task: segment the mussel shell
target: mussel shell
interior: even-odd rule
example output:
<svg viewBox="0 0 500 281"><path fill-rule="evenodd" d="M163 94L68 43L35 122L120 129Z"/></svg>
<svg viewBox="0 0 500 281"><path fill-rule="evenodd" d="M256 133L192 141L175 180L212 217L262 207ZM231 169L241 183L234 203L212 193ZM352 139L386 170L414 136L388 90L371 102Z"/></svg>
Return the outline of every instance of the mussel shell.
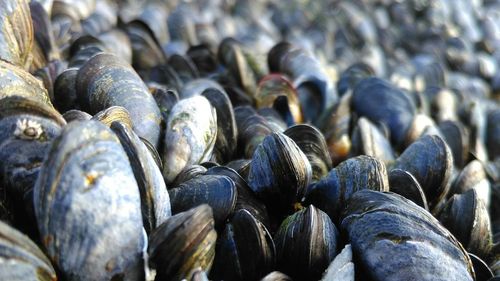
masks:
<svg viewBox="0 0 500 281"><path fill-rule="evenodd" d="M305 124L301 124L290 127L284 131L284 134L291 138L308 158L312 168L312 180L317 181L328 173L332 167L332 163L324 136L318 129L310 125Z"/></svg>
<svg viewBox="0 0 500 281"><path fill-rule="evenodd" d="M418 182L413 175L406 171L398 169L394 169L389 172L388 178L389 180L390 191L398 194L412 201L416 204L428 211L429 210L426 198L423 190Z"/></svg>
<svg viewBox="0 0 500 281"><path fill-rule="evenodd" d="M477 193L473 188L462 194L456 194L447 201L440 213L438 217L442 224L450 230L454 235L464 246L468 251L483 258L487 257L492 246L492 234L490 220L487 209L482 201L478 198Z"/></svg>
<svg viewBox="0 0 500 281"><path fill-rule="evenodd" d="M473 265L476 276L476 280L479 281L483 280L486 281L490 280L490 278L494 278L493 273L486 263L480 258L472 253L468 253Z"/></svg>
<svg viewBox="0 0 500 281"><path fill-rule="evenodd" d="M293 118L293 123L302 123L303 119L302 114L302 110L295 89L291 83L291 82L287 80L285 76L277 74L270 74L260 79L255 95L256 104L258 108L267 107L273 107L276 103L277 100L281 97L286 98L287 105L289 109L289 111Z"/></svg>
<svg viewBox="0 0 500 281"><path fill-rule="evenodd" d="M0 99L9 96L20 96L34 100L47 105L52 106L46 89L44 88L42 83L32 75L20 67L8 63L0 59L0 84L3 86L0 90Z"/></svg>
<svg viewBox="0 0 500 281"><path fill-rule="evenodd" d="M179 99L177 91L170 89L159 88L155 88L152 90L152 94L158 106L163 117L164 123L167 120L171 110L176 103L177 103Z"/></svg>
<svg viewBox="0 0 500 281"><path fill-rule="evenodd" d="M216 72L219 65L218 64L216 56L211 49L207 44L199 44L201 45L192 46L187 50L187 54L196 66L201 73L202 76L206 76L211 73Z"/></svg>
<svg viewBox="0 0 500 281"><path fill-rule="evenodd" d="M146 146L132 130L130 127L118 121L113 121L110 127L119 139L127 155L139 188L141 199L141 205L143 224L147 233L149 233L171 216L171 211L170 200L168 192L160 170Z"/></svg>
<svg viewBox="0 0 500 281"><path fill-rule="evenodd" d="M216 255L213 272L218 278L226 280L257 280L262 277L273 269L275 265L275 247L271 236L263 224L254 217L245 209L236 211L231 219L226 225L224 230L217 242Z"/></svg>
<svg viewBox="0 0 500 281"><path fill-rule="evenodd" d="M387 81L379 78L366 78L358 83L353 92L352 101L353 108L358 115L366 117L375 123L382 123L387 126L390 131L390 137L392 142L396 145L402 145L406 137L407 132L410 126L416 111L413 101L402 91Z"/></svg>
<svg viewBox="0 0 500 281"><path fill-rule="evenodd" d="M185 167L207 161L211 158L217 135L217 119L216 110L204 96L195 96L191 98L180 100L172 109L166 124L166 130L164 139L163 160L163 174L167 184L171 183L175 178Z"/></svg>
<svg viewBox="0 0 500 281"><path fill-rule="evenodd" d="M308 187L305 203L313 204L323 211L327 213L333 221L338 222L339 215L348 199L355 193L363 189L370 189L380 191L389 191L389 185L386 167L381 161L369 156L358 156L349 159L341 163L335 168L330 171L326 176L316 183Z"/></svg>
<svg viewBox="0 0 500 281"><path fill-rule="evenodd" d="M133 57L132 65L136 70L149 69L158 65L165 64L167 60L152 31L142 20L136 20L129 23L124 27L130 40L132 49L132 59Z"/></svg>
<svg viewBox="0 0 500 281"><path fill-rule="evenodd" d="M68 279L91 280L111 279L120 276L127 278L139 278L143 275L142 268L142 251L145 242L141 215L139 190L126 154L117 138L110 129L96 121L70 122L58 138L54 140L40 171L34 190L34 207L42 242L48 255L61 272L63 277Z"/></svg>
<svg viewBox="0 0 500 281"><path fill-rule="evenodd" d="M228 68L230 76L231 74L239 85L248 95L252 96L255 94L257 87L257 79L255 73L253 72L249 62L245 56L240 43L236 40L232 38L226 38L219 44L218 55L219 61Z"/></svg>
<svg viewBox="0 0 500 281"><path fill-rule="evenodd" d="M33 25L30 12L30 8L27 0L23 0L19 1L15 0L3 0L0 3L0 18L2 19L0 22L0 59L25 69L28 69L31 63L31 51L33 44Z"/></svg>
<svg viewBox="0 0 500 281"><path fill-rule="evenodd" d="M2 256L2 261L0 264L0 280L6 280L19 281L23 280L42 281L48 281L57 280L56 273L49 260L43 253L38 246L25 235L1 221L0 222L0 256Z"/></svg>
<svg viewBox="0 0 500 281"><path fill-rule="evenodd" d="M246 210L252 214L258 221L263 223L266 227L270 227L270 221L266 206L259 200L255 194L250 188L246 180L241 177L240 174L231 168L224 166L216 166L218 167L213 167L207 170L206 174L221 175L227 176L233 180L236 186L237 192L237 198L236 203L234 209L236 211L242 209Z"/></svg>
<svg viewBox="0 0 500 281"><path fill-rule="evenodd" d="M217 119L217 134L214 149L214 156L217 163L226 163L231 159L236 149L237 141L237 127L234 114L234 111L230 100L226 93L213 88L210 88L203 91L201 95L208 99L216 111Z"/></svg>
<svg viewBox="0 0 500 281"><path fill-rule="evenodd" d="M208 169L203 166L195 164L184 168L177 176L174 180L169 188L174 188L178 186L182 183L199 176L206 174L207 170Z"/></svg>
<svg viewBox="0 0 500 281"><path fill-rule="evenodd" d="M251 160L249 159L237 159L227 163L227 165L226 166L236 171L243 179L247 180L248 178L249 171L251 164Z"/></svg>
<svg viewBox="0 0 500 281"><path fill-rule="evenodd" d="M266 204L272 213L271 209L278 212L286 212L291 209L292 205L297 202L303 197L306 187L310 183L312 175L312 170L308 159L292 139L281 133L272 133L264 138L261 144L258 146L253 155L249 173L248 180L250 187Z"/></svg>
<svg viewBox="0 0 500 281"><path fill-rule="evenodd" d="M91 114L112 106L123 106L129 112L133 125L133 129L139 136L144 138L156 146L158 145L160 136L160 126L161 116L160 111L154 99L148 91L147 87L130 65L115 55L104 53L100 53L90 58L80 69L78 73L76 87L79 99L84 109L90 109Z"/></svg>
<svg viewBox="0 0 500 281"><path fill-rule="evenodd" d="M393 193L385 193L368 190L363 190L354 194L347 203L342 215L341 231L346 235L352 246L353 256L356 261L356 277L365 280L449 280L474 280L474 272L468 255L461 245L432 215L405 198Z"/></svg>
<svg viewBox="0 0 500 281"><path fill-rule="evenodd" d="M290 277L283 273L278 271L273 271L261 279L261 281L292 281L292 279Z"/></svg>
<svg viewBox="0 0 500 281"><path fill-rule="evenodd" d="M457 167L463 167L467 163L467 159L469 152L469 134L467 128L461 123L457 121L447 120L439 123L439 128L452 153L454 162Z"/></svg>
<svg viewBox="0 0 500 281"><path fill-rule="evenodd" d="M474 160L469 162L456 177L453 182L449 193L448 198L455 194L460 194L465 192L470 189L475 189L479 198L483 200L483 202L488 209L491 201L491 186L486 174L485 167L479 160Z"/></svg>
<svg viewBox="0 0 500 281"><path fill-rule="evenodd" d="M332 163L334 166L347 159L352 147L350 135L351 117L351 94L346 94L340 98L339 102L324 112L324 113L317 122L318 126L324 133L330 155L332 159Z"/></svg>
<svg viewBox="0 0 500 281"><path fill-rule="evenodd" d="M148 253L157 270L156 280L166 280L179 281L188 277L193 270L199 267L205 271L210 271L214 259L217 234L214 228L214 222L211 209L208 205L201 205L188 211L180 213L171 217L156 229L151 235L149 240Z"/></svg>
<svg viewBox="0 0 500 281"><path fill-rule="evenodd" d="M220 175L201 175L182 183L176 187L168 190L170 197L172 209L172 213L176 214L190 209L203 204L208 204L212 209L215 222L218 225L223 225L226 219L233 211L236 203L237 191L235 184L229 177Z"/></svg>
<svg viewBox="0 0 500 281"><path fill-rule="evenodd" d="M350 90L352 91L359 82L365 78L369 77L374 75L374 71L368 64L362 63L355 63L347 68L345 71L343 71L336 85L338 94L341 98L345 94Z"/></svg>
<svg viewBox="0 0 500 281"><path fill-rule="evenodd" d="M318 280L323 272L328 266L335 256L337 251L338 238L339 234L338 231L326 213L323 212L312 205L304 209L299 211L285 219L282 223L274 237L274 241L276 246L277 268L297 280Z"/></svg>
<svg viewBox="0 0 500 281"><path fill-rule="evenodd" d="M259 115L255 112L248 113L243 113L245 107L237 107L235 110L235 114L237 123L238 133L238 141L239 149L243 155L247 158L251 158L257 148L267 135L268 135L275 131L275 130L264 117Z"/></svg>
<svg viewBox="0 0 500 281"><path fill-rule="evenodd" d="M190 81L195 80L200 76L195 64L193 63L189 57L178 54L173 54L175 55L170 56L168 60L167 64L173 68L180 79L184 83L188 84ZM205 79L199 79L205 81L211 81L213 84L213 81ZM184 98L187 97L183 95L181 90L181 97Z"/></svg>
<svg viewBox="0 0 500 281"><path fill-rule="evenodd" d="M396 161L393 168L407 171L415 177L424 191L431 211L446 195L449 189L449 185L448 181L451 174L453 162L452 158L452 154L449 148L445 142L441 137L434 135L425 135L417 140L406 149Z"/></svg>
<svg viewBox="0 0 500 281"><path fill-rule="evenodd" d="M215 81L211 79L203 78L199 78L201 79L193 79L188 82L184 85L180 91L180 95L181 99L184 99L192 97L198 95L200 95L205 91L209 89L214 89L218 90L222 92L225 92L221 85L219 84Z"/></svg>
<svg viewBox="0 0 500 281"><path fill-rule="evenodd" d="M55 107L62 112L72 109L77 108L77 103L76 82L78 73L78 69L73 67L74 68L68 68L58 75L54 83L54 98L53 102Z"/></svg>
<svg viewBox="0 0 500 281"><path fill-rule="evenodd" d="M130 128L132 128L133 124L129 113L127 109L121 106L112 106L96 113L92 118L92 120L99 121L109 127L111 127L112 122L119 122L125 125Z"/></svg>
<svg viewBox="0 0 500 281"><path fill-rule="evenodd" d="M353 256L351 244L347 244L342 251L338 254L325 271L321 280L322 281L355 281L355 266L353 262Z"/></svg>
<svg viewBox="0 0 500 281"><path fill-rule="evenodd" d="M28 4L29 5L34 32L34 42L32 50L33 60L30 67L32 71L43 67L50 61L61 59L58 47L56 45L49 16L39 2L33 1Z"/></svg>
<svg viewBox="0 0 500 281"><path fill-rule="evenodd" d="M63 115L64 120L65 119L67 123L74 121L83 121L90 120L92 117L92 115L82 111L74 109L66 111Z"/></svg>
<svg viewBox="0 0 500 281"><path fill-rule="evenodd" d="M22 224L27 224L28 228L33 227L33 222L29 222L31 215L32 205L31 190L38 176L44 157L48 153L52 141L61 133L61 129L66 123L60 114L51 107L36 101L16 96L10 96L0 100L0 183L13 204L21 213L15 211L14 214L20 216L18 222ZM18 227L25 227L22 225L15 225Z"/></svg>
<svg viewBox="0 0 500 281"><path fill-rule="evenodd" d="M351 154L356 155L366 155L374 157L379 159L386 164L394 162L394 152L389 141L385 137L381 131L371 122L367 119L361 116L358 120L357 125L354 130L351 137L352 141Z"/></svg>

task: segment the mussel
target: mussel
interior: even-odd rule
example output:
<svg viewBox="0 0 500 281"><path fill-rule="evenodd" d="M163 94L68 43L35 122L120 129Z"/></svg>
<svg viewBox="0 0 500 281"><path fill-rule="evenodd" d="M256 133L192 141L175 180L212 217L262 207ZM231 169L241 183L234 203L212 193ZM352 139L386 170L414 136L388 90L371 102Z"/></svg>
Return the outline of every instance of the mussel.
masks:
<svg viewBox="0 0 500 281"><path fill-rule="evenodd" d="M474 272L471 261L467 253L455 237L447 230L429 213L403 197L393 193L385 193L369 190L363 190L356 193L351 197L342 213L341 231L347 236L353 251L353 257L356 262L356 277L365 280L451 280L475 280Z"/></svg>
<svg viewBox="0 0 500 281"><path fill-rule="evenodd" d="M305 192L306 187L311 182L312 172L311 166L307 158L293 140L281 133L272 133L266 137L254 152L248 177L248 181L251 188L266 204L270 212L286 213L292 209L294 203L299 202L302 198Z"/></svg>
<svg viewBox="0 0 500 281"><path fill-rule="evenodd" d="M163 159L163 174L167 183L171 183L180 172L187 166L204 162L210 159L217 139L217 117L216 110L204 96L195 96L193 97L181 100L173 106L166 124L166 129L164 143L164 148L162 153Z"/></svg>
<svg viewBox="0 0 500 281"><path fill-rule="evenodd" d="M17 230L11 227L0 220L0 256L2 256L2 261L0 264L0 279L5 280L19 281L23 280L42 281L48 281L57 280L56 273L49 260L35 243Z"/></svg>
<svg viewBox="0 0 500 281"><path fill-rule="evenodd" d="M158 227L151 235L149 240L148 251L149 255L154 267L157 271L155 280L182 280L191 276L200 266L203 271L210 271L213 261L215 253L215 243L217 238L217 234L214 228L214 222L210 206L205 205L201 205L197 207L175 215L171 217Z"/></svg>
<svg viewBox="0 0 500 281"><path fill-rule="evenodd" d="M145 236L141 214L140 193L126 154L118 139L110 129L96 121L76 121L68 124L53 142L42 165L34 190L34 208L42 243L48 255L61 272L63 278L83 280L108 280L114 278L136 279L144 275L142 253L145 243Z"/></svg>
<svg viewBox="0 0 500 281"><path fill-rule="evenodd" d="M335 256L337 251L338 238L339 234L337 229L330 219L327 214L311 205L306 208L299 211L285 219L282 223L274 237L276 249L277 268L293 278L297 280L318 280L322 273L328 266Z"/></svg>

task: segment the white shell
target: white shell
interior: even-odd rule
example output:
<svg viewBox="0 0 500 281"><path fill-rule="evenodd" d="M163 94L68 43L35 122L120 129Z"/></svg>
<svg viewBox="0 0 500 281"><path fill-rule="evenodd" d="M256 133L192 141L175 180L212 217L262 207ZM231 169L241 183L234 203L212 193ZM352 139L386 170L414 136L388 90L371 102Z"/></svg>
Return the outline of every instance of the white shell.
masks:
<svg viewBox="0 0 500 281"><path fill-rule="evenodd" d="M185 167L207 161L211 158L216 138L217 130L217 118L215 109L205 97L201 96L196 96L181 100L173 107L167 122L165 137L165 143L163 153L163 175L167 183L171 183L175 178Z"/></svg>

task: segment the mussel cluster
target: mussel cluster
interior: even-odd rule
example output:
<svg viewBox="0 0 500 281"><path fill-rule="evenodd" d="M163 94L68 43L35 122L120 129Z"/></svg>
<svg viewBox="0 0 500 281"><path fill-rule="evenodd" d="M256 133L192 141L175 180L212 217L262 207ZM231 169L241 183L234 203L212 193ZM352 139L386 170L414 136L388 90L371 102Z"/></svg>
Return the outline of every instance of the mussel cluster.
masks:
<svg viewBox="0 0 500 281"><path fill-rule="evenodd" d="M330 281L421 280L500 281L500 0L441 0L429 1L356 0L352 1L184 0L0 0L0 280L133 280L141 281L200 280L326 280Z"/></svg>

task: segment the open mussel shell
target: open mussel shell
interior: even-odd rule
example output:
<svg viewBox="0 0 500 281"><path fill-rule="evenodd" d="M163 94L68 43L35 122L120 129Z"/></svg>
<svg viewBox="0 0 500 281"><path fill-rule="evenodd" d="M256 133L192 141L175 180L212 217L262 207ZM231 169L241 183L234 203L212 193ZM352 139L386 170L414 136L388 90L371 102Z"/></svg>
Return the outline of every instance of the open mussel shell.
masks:
<svg viewBox="0 0 500 281"><path fill-rule="evenodd" d="M365 280L465 280L475 280L471 261L467 253L451 233L447 230L429 213L403 197L394 193L385 193L368 190L363 190L356 193L351 197L342 213L341 231L347 238L351 244L353 252L353 257L356 262L356 277Z"/></svg>
<svg viewBox="0 0 500 281"><path fill-rule="evenodd" d="M366 118L362 117L358 119L357 125L354 130L352 134L352 141L351 154L356 155L366 155L374 157L379 159L386 164L392 163L395 159L393 150L389 141L380 130L370 121Z"/></svg>
<svg viewBox="0 0 500 281"><path fill-rule="evenodd" d="M254 217L246 210L238 210L226 225L224 230L218 240L216 250L216 256L212 272L215 279L232 280L257 280L262 277L273 269L275 264L275 247L271 236L263 224Z"/></svg>
<svg viewBox="0 0 500 281"><path fill-rule="evenodd" d="M175 215L171 217L156 229L152 233L149 240L148 252L152 263L157 272L155 280L166 280L179 281L189 277L191 272L200 266L203 271L209 272L211 268L215 254L215 247L217 236L214 226L214 221L211 209L208 205L202 205L197 207Z"/></svg>
<svg viewBox="0 0 500 281"><path fill-rule="evenodd" d="M386 167L380 160L369 156L358 156L349 159L341 163L335 168L331 170L328 174L317 182L308 187L307 193L305 197L305 202L316 206L328 214L333 221L338 221L340 212L344 207L347 200L356 192L363 189L370 189L380 191L389 191L389 185Z"/></svg>
<svg viewBox="0 0 500 281"><path fill-rule="evenodd" d="M0 59L25 69L28 69L31 63L31 52L33 45L33 25L30 12L29 1L25 0L18 1L16 0L2 0L0 3L0 18L2 19L0 22L0 45Z"/></svg>
<svg viewBox="0 0 500 281"><path fill-rule="evenodd" d="M347 159L351 150L352 145L350 136L351 116L351 94L349 93L341 97L338 103L337 103L329 109L325 111L318 121L316 122L318 126L324 133L330 155L334 166Z"/></svg>
<svg viewBox="0 0 500 281"><path fill-rule="evenodd" d="M469 256L472 262L476 277L476 281L480 281L482 280L487 281L494 277L493 273L486 263L480 258L472 253L468 253Z"/></svg>
<svg viewBox="0 0 500 281"><path fill-rule="evenodd" d="M144 138L157 147L159 142L160 134L161 113L154 99L149 92L145 84L130 65L118 57L114 55L106 53L100 53L90 58L80 69L78 73L76 86L78 97L83 109L90 110L90 113L95 113L111 106L122 106L129 112L133 125L133 129L139 136Z"/></svg>
<svg viewBox="0 0 500 281"><path fill-rule="evenodd" d="M240 174L231 168L224 166L216 166L218 167L213 167L207 170L206 174L220 175L227 176L233 180L236 186L237 192L237 198L236 203L234 209L236 211L242 209L246 210L252 214L257 220L263 223L266 227L270 227L270 221L266 206L264 204L261 200L259 200L255 194L250 188L246 180L241 177Z"/></svg>
<svg viewBox="0 0 500 281"><path fill-rule="evenodd" d="M110 129L96 121L70 122L63 130L60 136L54 140L40 171L34 190L34 206L41 241L48 255L61 272L63 278L83 280L108 280L114 278L139 278L144 274L143 269L142 253L145 241L141 213L140 193L126 154L117 138Z"/></svg>
<svg viewBox="0 0 500 281"><path fill-rule="evenodd" d="M52 281L57 280L56 273L49 260L35 243L22 233L1 221L0 222L0 256L2 257L2 261L0 264L0 279L3 280L22 281L26 280L33 281Z"/></svg>
<svg viewBox="0 0 500 281"><path fill-rule="evenodd" d="M282 223L274 237L276 247L277 269L297 280L318 280L323 272L334 258L337 252L337 247L339 234L338 231L327 214L311 205L306 208L301 210L286 218Z"/></svg>
<svg viewBox="0 0 500 281"><path fill-rule="evenodd" d="M398 194L412 201L416 204L428 211L429 211L427 200L423 191L420 185L413 175L406 171L398 169L394 169L389 172L388 178L389 180L390 191Z"/></svg>
<svg viewBox="0 0 500 281"><path fill-rule="evenodd" d="M283 133L292 139L307 157L312 167L312 180L317 181L328 173L332 169L332 164L325 138L321 132L313 126L305 124L301 124L290 127L286 130Z"/></svg>
<svg viewBox="0 0 500 281"><path fill-rule="evenodd" d="M164 147L162 155L163 161L163 174L167 184L171 183L175 178L185 167L207 161L211 158L217 135L217 117L216 110L204 96L195 96L194 97L181 100L173 106L166 124L166 130L164 140Z"/></svg>
<svg viewBox="0 0 500 281"><path fill-rule="evenodd" d="M316 121L320 113L333 104L337 98L334 86L328 74L325 69L317 59L301 48L291 48L283 51L279 60L279 70L291 77L292 83L295 88L302 107L302 111L304 116L304 120L309 121Z"/></svg>
<svg viewBox="0 0 500 281"><path fill-rule="evenodd" d="M174 214L185 211L202 204L207 204L212 208L214 219L217 225L223 225L226 219L233 211L236 203L237 191L234 181L230 177L219 175L201 175L191 179L180 184L176 187L168 190L170 197L173 215Z"/></svg>
<svg viewBox="0 0 500 281"><path fill-rule="evenodd" d="M397 88L388 81L378 78L366 78L358 83L353 92L352 99L352 105L355 112L360 116L364 116L376 123L382 123L389 129L390 133L391 142L397 146L403 145L407 132L411 125L416 109L413 101L401 90Z"/></svg>
<svg viewBox="0 0 500 281"><path fill-rule="evenodd" d="M476 191L471 189L462 194L456 194L447 201L440 213L438 217L442 224L449 229L452 234L461 242L468 251L483 258L487 257L492 246L492 233L489 215L483 201L479 199Z"/></svg>
<svg viewBox="0 0 500 281"><path fill-rule="evenodd" d="M10 64L0 59L0 84L3 86L0 90L0 99L9 96L20 96L34 100L47 105L52 106L47 90L43 86L40 80L39 80L21 67Z"/></svg>
<svg viewBox="0 0 500 281"><path fill-rule="evenodd" d="M305 192L306 187L311 182L312 172L311 166L307 158L294 141L282 133L272 133L264 138L261 144L258 146L253 155L248 178L248 182L251 188L266 204L270 212L286 213L292 209L293 204L301 200Z"/></svg>
<svg viewBox="0 0 500 281"><path fill-rule="evenodd" d="M114 121L110 127L119 139L127 155L139 188L141 199L141 205L143 224L147 233L149 233L167 219L171 214L171 209L169 196L160 170L146 146L139 138L130 127L118 121Z"/></svg>
<svg viewBox="0 0 500 281"><path fill-rule="evenodd" d="M478 197L482 200L486 207L489 208L491 200L491 187L490 182L487 177L486 171L484 166L481 162L477 160L473 160L466 165L455 178L451 186L448 198L455 194L460 194L465 192L470 189L475 189Z"/></svg>
<svg viewBox="0 0 500 281"><path fill-rule="evenodd" d="M214 149L213 156L218 163L226 163L231 159L236 149L237 141L237 127L232 104L226 93L214 88L210 88L203 91L201 95L208 99L212 106L215 108L217 117L217 134Z"/></svg>
<svg viewBox="0 0 500 281"><path fill-rule="evenodd" d="M347 244L342 251L338 254L325 271L321 280L322 281L355 281L355 266L353 262L353 256L351 244Z"/></svg>
<svg viewBox="0 0 500 281"><path fill-rule="evenodd" d="M451 175L453 162L452 158L452 154L449 148L445 142L441 137L434 135L425 135L410 145L399 157L394 164L393 168L407 171L415 177L424 191L431 211L446 195L449 189L449 179Z"/></svg>
<svg viewBox="0 0 500 281"><path fill-rule="evenodd" d="M275 107L277 100L283 97L286 101L286 106L288 107L288 111L293 119L292 123L302 123L303 119L301 106L295 89L291 83L285 76L278 74L269 74L261 79L256 90L254 99L256 100L257 108L268 107Z"/></svg>

